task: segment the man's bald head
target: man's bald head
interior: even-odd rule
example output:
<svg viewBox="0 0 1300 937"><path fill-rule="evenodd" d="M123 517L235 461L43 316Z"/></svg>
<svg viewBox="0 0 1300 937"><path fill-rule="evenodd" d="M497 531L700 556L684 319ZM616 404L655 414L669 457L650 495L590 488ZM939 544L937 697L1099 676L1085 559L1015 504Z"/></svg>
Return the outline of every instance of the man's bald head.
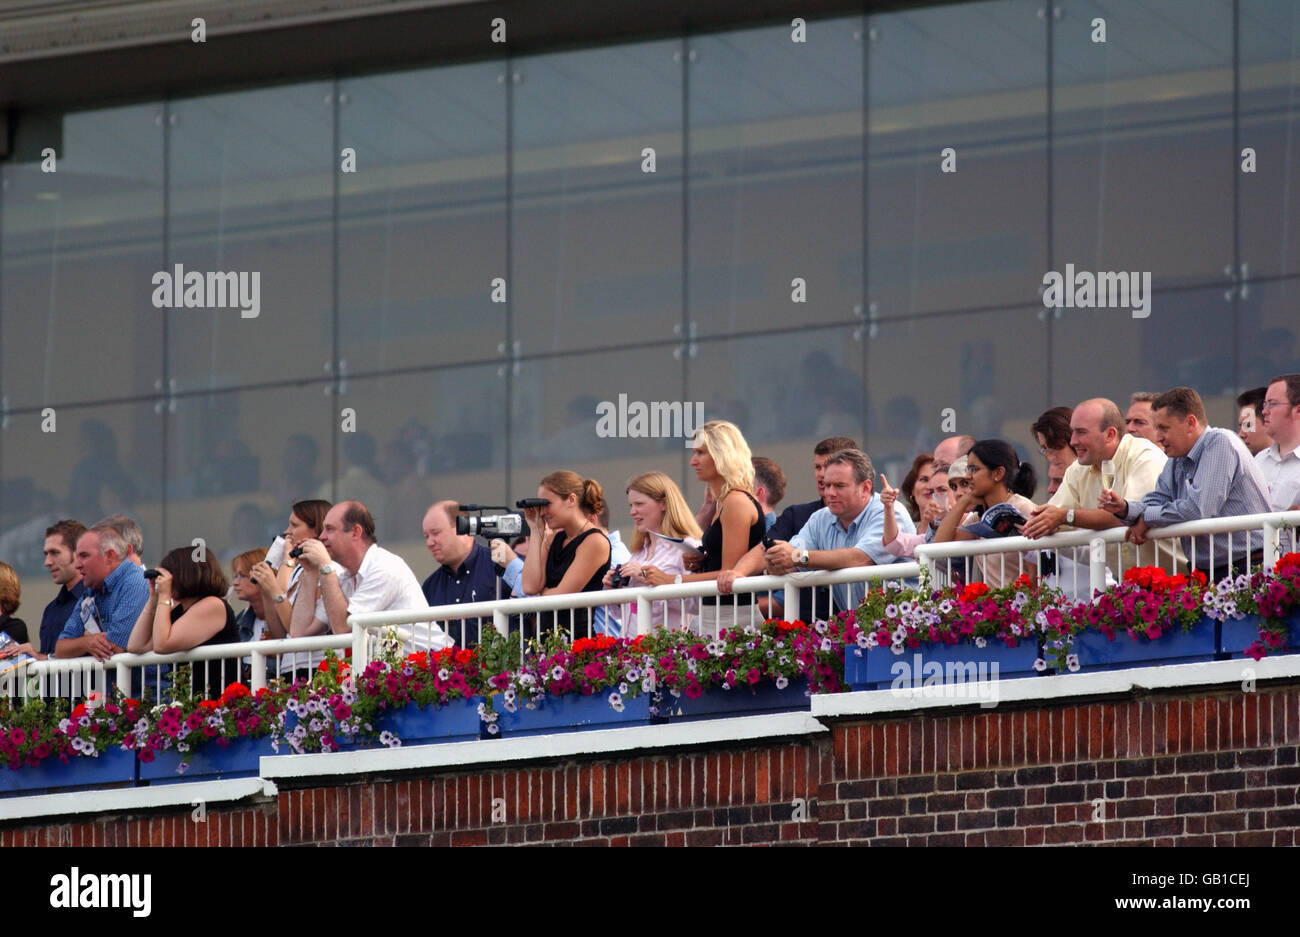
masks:
<svg viewBox="0 0 1300 937"><path fill-rule="evenodd" d="M448 500L435 502L426 512L423 522L423 531L427 548L437 562L454 570L462 564L473 548L474 538L468 535L458 535L455 531L455 523L459 510L459 503Z"/></svg>
<svg viewBox="0 0 1300 937"><path fill-rule="evenodd" d="M976 442L973 436L966 435L947 437L935 447L934 456L935 470L945 471L961 456L968 454Z"/></svg>
<svg viewBox="0 0 1300 937"><path fill-rule="evenodd" d="M1090 398L1079 403L1073 410L1070 420L1070 444L1080 463L1086 466L1094 466L1113 458L1124 433L1124 417L1114 402L1105 398Z"/></svg>

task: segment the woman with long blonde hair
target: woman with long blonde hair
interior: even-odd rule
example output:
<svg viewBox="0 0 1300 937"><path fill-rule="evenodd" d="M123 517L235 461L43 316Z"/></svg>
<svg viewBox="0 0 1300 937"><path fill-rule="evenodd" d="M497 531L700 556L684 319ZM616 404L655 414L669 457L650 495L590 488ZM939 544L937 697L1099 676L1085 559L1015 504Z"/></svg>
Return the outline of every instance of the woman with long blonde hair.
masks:
<svg viewBox="0 0 1300 937"><path fill-rule="evenodd" d="M661 585L673 582L676 576L685 574L681 540L688 537L699 539L701 531L677 485L664 472L650 471L632 478L626 488L630 516L635 523L631 557L621 565L619 572L629 585ZM693 600L668 600L652 603L652 626L674 628L688 627L698 610L698 601ZM610 570L603 579L604 588L611 588L615 571Z"/></svg>
<svg viewBox="0 0 1300 937"><path fill-rule="evenodd" d="M767 530L764 515L753 493L754 477L751 451L739 429L734 424L724 421L708 421L697 430L691 464L700 480L708 487L714 507L712 521L702 536L703 557L697 572L680 577L682 582L715 581L721 571L733 569L742 557L761 542ZM701 627L715 634L719 629L733 627L739 619L752 620L754 596L751 592L731 595L731 603L721 604L716 596L706 596L701 601Z"/></svg>

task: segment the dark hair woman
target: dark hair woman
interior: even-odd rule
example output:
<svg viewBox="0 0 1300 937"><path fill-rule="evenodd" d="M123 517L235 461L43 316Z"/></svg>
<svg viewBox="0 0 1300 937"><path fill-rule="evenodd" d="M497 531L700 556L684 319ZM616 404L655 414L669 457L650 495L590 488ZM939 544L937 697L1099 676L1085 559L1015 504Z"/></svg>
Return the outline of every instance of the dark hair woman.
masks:
<svg viewBox="0 0 1300 937"><path fill-rule="evenodd" d="M547 501L547 507L526 509L525 515L529 524L531 540L522 571L521 584L528 596L600 591L610 561L611 545L607 536L589 520L589 516L599 516L606 507L601 486L592 478L583 479L572 471L560 470L547 475L540 481L537 497ZM549 612L538 613L538 626L545 631L569 624L574 636L587 636L590 609L578 609L568 614Z"/></svg>
<svg viewBox="0 0 1300 937"><path fill-rule="evenodd" d="M128 651L132 653L154 652L163 654L220 644L237 643L240 636L233 611L223 598L227 590L227 580L214 556L205 551L202 560L194 560L192 547L186 546L171 550L157 566L158 577L150 580L150 596L135 625L128 642ZM219 697L226 685L238 679L240 660L233 658L228 660L198 661L192 664L191 693L212 698Z"/></svg>
<svg viewBox="0 0 1300 937"><path fill-rule="evenodd" d="M1013 447L1003 440L988 439L977 442L968 454L967 459L970 486L944 518L934 538L934 543L976 539L976 535L961 528L980 519L974 509L978 506L985 511L997 504L1007 503L1027 519L1036 505L1026 497L1036 488L1036 474L1032 464L1020 462ZM977 555L976 562L984 581L992 588L999 588L1013 581L1023 573L1032 573L1033 567L1027 563L1021 553Z"/></svg>

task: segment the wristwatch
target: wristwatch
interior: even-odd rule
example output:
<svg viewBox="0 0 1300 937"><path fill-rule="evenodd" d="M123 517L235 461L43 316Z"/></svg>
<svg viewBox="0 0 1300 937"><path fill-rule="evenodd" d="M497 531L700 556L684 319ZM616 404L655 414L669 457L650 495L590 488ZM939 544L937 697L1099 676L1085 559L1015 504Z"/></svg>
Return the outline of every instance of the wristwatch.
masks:
<svg viewBox="0 0 1300 937"><path fill-rule="evenodd" d="M277 604L283 604L286 600L287 597L285 593L281 593L274 597L273 601Z"/></svg>
<svg viewBox="0 0 1300 937"><path fill-rule="evenodd" d="M1075 509L1068 509L1066 516L1066 524L1073 525L1075 521Z"/></svg>
<svg viewBox="0 0 1300 937"><path fill-rule="evenodd" d="M320 575L325 576L335 573L334 566L330 563L325 563L320 566L319 571Z"/></svg>
<svg viewBox="0 0 1300 937"><path fill-rule="evenodd" d="M676 574L674 578L674 584L681 584L683 580L682 574Z"/></svg>
<svg viewBox="0 0 1300 937"><path fill-rule="evenodd" d="M802 549L794 553L794 561L796 565L803 566L808 563L809 555L809 551L806 549Z"/></svg>

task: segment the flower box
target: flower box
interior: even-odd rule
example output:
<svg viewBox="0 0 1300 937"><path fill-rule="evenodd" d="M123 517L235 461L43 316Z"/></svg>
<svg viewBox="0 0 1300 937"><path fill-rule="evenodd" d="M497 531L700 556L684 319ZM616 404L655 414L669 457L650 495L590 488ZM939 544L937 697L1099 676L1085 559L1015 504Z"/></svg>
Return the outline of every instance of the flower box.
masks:
<svg viewBox="0 0 1300 937"><path fill-rule="evenodd" d="M1136 641L1123 630L1116 630L1114 640L1109 640L1105 634L1091 629L1085 630L1074 636L1074 650L1078 657L1081 671L1111 670L1160 664L1183 663L1214 660L1217 648L1217 622L1204 616L1186 632L1179 628L1166 628L1158 639L1150 640L1141 635Z"/></svg>
<svg viewBox="0 0 1300 937"><path fill-rule="evenodd" d="M1036 641L1020 641L1014 648L1000 641L989 641L983 649L966 640L953 645L931 644L905 650L897 655L888 647L879 646L865 650L850 644L845 650L845 682L854 690L898 689L903 690L922 689L927 686L955 686L967 683L1038 676L1033 664L1040 655Z"/></svg>
<svg viewBox="0 0 1300 937"><path fill-rule="evenodd" d="M231 739L228 746L223 747L214 739L209 739L192 753L188 767L183 771L178 770L185 756L173 749L157 753L154 759L148 762L141 761L139 767L139 781L157 784L258 776L260 757L273 755L270 737L252 738Z"/></svg>
<svg viewBox="0 0 1300 937"><path fill-rule="evenodd" d="M1245 657L1245 651L1259 639L1259 616L1252 614L1240 619L1229 619L1222 622L1219 650L1233 659ZM1288 630L1285 648L1268 648L1268 656L1274 656L1279 654L1300 652L1300 610L1294 610L1288 618Z"/></svg>
<svg viewBox="0 0 1300 937"><path fill-rule="evenodd" d="M423 708L412 704L379 716L376 728L381 731L387 730L397 736L403 745L438 743L456 741L474 740L481 737L482 725L477 709L483 698L479 695L467 698L451 700L441 707L430 706Z"/></svg>
<svg viewBox="0 0 1300 937"><path fill-rule="evenodd" d="M650 695L644 693L634 698L623 698L623 711L618 712L609 704L610 689L587 696L569 693L563 696L547 695L539 700L537 708L531 710L522 705L514 713L503 711L500 701L494 705L499 717L497 724L501 736L521 736L624 727L632 725L648 725L650 721Z"/></svg>
<svg viewBox="0 0 1300 937"><path fill-rule="evenodd" d="M68 788L97 789L132 786L136 778L136 761L134 753L117 748L109 748L96 757L78 756L72 757L65 763L56 757L45 758L36 766L23 765L15 770L0 766L0 792L7 796L20 796Z"/></svg>
<svg viewBox="0 0 1300 937"><path fill-rule="evenodd" d="M810 708L807 679L795 679L779 690L772 681L763 681L756 685L740 684L728 690L719 684L712 686L697 698L692 699L683 694L679 697L665 696L662 712L670 722L685 722L723 716L740 716L806 710Z"/></svg>

